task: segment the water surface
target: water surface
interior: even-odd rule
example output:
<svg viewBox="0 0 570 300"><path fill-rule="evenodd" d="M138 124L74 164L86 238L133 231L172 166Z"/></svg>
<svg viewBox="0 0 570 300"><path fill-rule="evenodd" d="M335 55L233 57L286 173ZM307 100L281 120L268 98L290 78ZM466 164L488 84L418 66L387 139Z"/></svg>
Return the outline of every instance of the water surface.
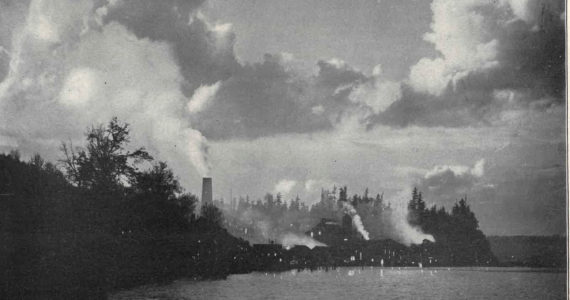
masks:
<svg viewBox="0 0 570 300"><path fill-rule="evenodd" d="M545 272L541 270L505 268L396 268L363 267L365 268L339 268L335 270L299 271L290 271L279 273L255 273L230 276L227 280L207 281L179 280L167 285L140 287L132 290L119 292L111 295L111 299L348 299L521 299L564 299L566 274L558 272Z"/></svg>

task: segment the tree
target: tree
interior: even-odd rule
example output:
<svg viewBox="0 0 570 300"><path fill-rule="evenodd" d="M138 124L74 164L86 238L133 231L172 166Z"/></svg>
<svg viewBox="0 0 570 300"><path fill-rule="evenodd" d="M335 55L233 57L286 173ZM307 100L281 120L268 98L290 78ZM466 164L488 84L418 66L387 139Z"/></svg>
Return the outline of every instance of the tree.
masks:
<svg viewBox="0 0 570 300"><path fill-rule="evenodd" d="M478 221L475 216L475 215L471 210L465 199L461 198L460 201L453 206L451 214L452 216L461 227L467 230L478 230Z"/></svg>
<svg viewBox="0 0 570 300"><path fill-rule="evenodd" d="M146 172L140 172L134 176L135 179L134 186L139 192L147 194L161 197L167 200L170 200L176 197L176 194L181 192L181 188L172 171L167 166L165 162L156 163L151 170Z"/></svg>
<svg viewBox="0 0 570 300"><path fill-rule="evenodd" d="M44 166L45 162L43 158L37 153L35 154L34 154L30 160L30 164L34 166L39 169L42 169Z"/></svg>
<svg viewBox="0 0 570 300"><path fill-rule="evenodd" d="M383 210L384 206L383 199L383 195L377 194L375 199L374 202L374 207L376 208L380 208L378 209Z"/></svg>
<svg viewBox="0 0 570 300"><path fill-rule="evenodd" d="M187 193L180 195L176 200L176 201L182 213L189 222L192 223L195 221L195 212L198 201L198 197L195 195L188 193Z"/></svg>
<svg viewBox="0 0 570 300"><path fill-rule="evenodd" d="M129 193L127 202L123 204L122 211L126 214L122 217L126 223L122 228L130 230L162 231L167 230L182 230L188 227L189 223L193 221L193 214L195 207L196 197L190 194L178 195L183 191L179 183L171 171L164 162L159 162L154 165L152 169L136 174L135 179Z"/></svg>
<svg viewBox="0 0 570 300"><path fill-rule="evenodd" d="M211 203L204 203L201 208L201 219L203 220L210 225L212 225L219 228L221 226L223 218L222 212L214 205Z"/></svg>
<svg viewBox="0 0 570 300"><path fill-rule="evenodd" d="M419 225L423 224L423 220L422 220L426 213L426 205L422 198L422 193L418 191L415 186L412 192L412 197L408 203L408 222L413 225Z"/></svg>
<svg viewBox="0 0 570 300"><path fill-rule="evenodd" d="M344 202L348 201L347 189L346 185L345 187L341 187L340 190L339 195L339 199L337 200L342 201L346 201Z"/></svg>
<svg viewBox="0 0 570 300"><path fill-rule="evenodd" d="M138 171L134 164L144 161L149 161L153 158L146 152L144 148L139 148L132 152L125 149L126 145L130 142L128 124L119 122L115 116L105 128L103 125L97 127L93 127L86 133L87 139L87 144L86 149L82 149L74 150L72 144L62 144L61 149L65 156L61 162L63 163L68 179L77 186L92 189L96 188L105 190L115 188L131 182L134 178Z"/></svg>
<svg viewBox="0 0 570 300"><path fill-rule="evenodd" d="M295 199L292 201L291 202L289 206L289 212L296 212L300 211L300 199L298 195L297 195Z"/></svg>
<svg viewBox="0 0 570 300"><path fill-rule="evenodd" d="M415 186L412 192L412 197L411 199L408 203L408 210L414 212L415 212L417 208L418 192L417 188Z"/></svg>

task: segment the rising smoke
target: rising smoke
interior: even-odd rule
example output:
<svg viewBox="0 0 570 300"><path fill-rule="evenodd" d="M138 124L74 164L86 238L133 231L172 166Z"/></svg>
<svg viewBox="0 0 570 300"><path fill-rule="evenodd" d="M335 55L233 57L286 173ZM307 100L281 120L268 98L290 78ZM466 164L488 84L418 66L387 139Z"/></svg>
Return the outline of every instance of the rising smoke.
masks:
<svg viewBox="0 0 570 300"><path fill-rule="evenodd" d="M279 223L275 217L250 207L243 210L236 210L232 207L227 207L223 206L219 208L223 210L226 221L226 229L234 235L245 239L253 243L266 243L270 241L276 241L284 246L288 248L297 245L303 245L312 249L316 246L327 246L304 234L299 230L295 231L289 227Z"/></svg>
<svg viewBox="0 0 570 300"><path fill-rule="evenodd" d="M326 246L326 245L311 238L305 235L292 233L287 233L283 235L282 235L279 240L282 245L286 248L290 248L296 245L302 245L306 246L311 249L312 249L317 246Z"/></svg>
<svg viewBox="0 0 570 300"><path fill-rule="evenodd" d="M369 232L365 229L361 219L355 208L349 203L345 201L340 201L342 204L343 211L351 216L353 225L354 225L357 230L362 236L365 240L369 240Z"/></svg>
<svg viewBox="0 0 570 300"><path fill-rule="evenodd" d="M408 213L407 209L400 208L396 207L391 215L391 221L393 225L395 239L409 247L412 244L421 244L425 240L432 242L436 242L432 235L423 233L421 229L415 226L410 225L408 221Z"/></svg>
<svg viewBox="0 0 570 300"><path fill-rule="evenodd" d="M392 239L405 245L420 244L425 240L435 242L434 236L425 233L418 227L412 226L408 221L407 205L386 205L381 200L377 203L369 201L379 201L368 198L367 202L361 202L355 207L350 202L339 200L331 193L325 192L326 196L322 197L320 205L314 212L303 212L296 210L292 211L281 206L260 204L263 202L242 202L238 205L221 206L226 218L226 227L230 233L254 243L267 243L271 241L278 242L287 247L294 245L304 245L311 248L317 246L325 246L304 233L312 228L323 218L334 218L339 220L344 214L351 217L353 226L364 240L377 239ZM327 211L322 211L323 207L328 207Z"/></svg>

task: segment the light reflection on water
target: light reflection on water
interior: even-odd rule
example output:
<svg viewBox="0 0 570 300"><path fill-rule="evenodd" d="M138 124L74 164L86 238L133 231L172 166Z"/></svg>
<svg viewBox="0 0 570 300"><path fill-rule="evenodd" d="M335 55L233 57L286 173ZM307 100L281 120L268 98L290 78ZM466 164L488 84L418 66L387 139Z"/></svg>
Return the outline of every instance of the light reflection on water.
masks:
<svg viewBox="0 0 570 300"><path fill-rule="evenodd" d="M530 269L498 268L392 268L365 267L363 268L340 268L333 270L298 271L294 270L278 273L255 273L230 276L227 280L207 281L178 280L169 285L140 287L129 291L124 291L111 295L111 299L290 299L345 299L349 297L358 299L564 299L566 273L540 272Z"/></svg>

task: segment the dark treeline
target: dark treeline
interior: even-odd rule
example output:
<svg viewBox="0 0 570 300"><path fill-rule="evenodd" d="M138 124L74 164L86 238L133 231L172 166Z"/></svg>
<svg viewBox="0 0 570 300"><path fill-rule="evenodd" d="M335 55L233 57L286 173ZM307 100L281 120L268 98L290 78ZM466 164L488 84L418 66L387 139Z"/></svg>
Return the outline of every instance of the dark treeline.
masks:
<svg viewBox="0 0 570 300"><path fill-rule="evenodd" d="M127 152L126 147L129 141L128 126L113 119L108 125L91 128L86 134L87 140L84 148L74 148L66 143L62 145L63 158L61 164L63 172L37 155L27 162L22 162L17 152L0 156L0 250L1 299L75 299L104 298L107 292L114 289L183 277L206 278L223 278L229 274L242 271L237 263L249 247L248 243L231 236L221 227L222 213L213 205L202 205L199 214L194 213L199 200L191 193L184 193L172 172L165 163L155 161L143 148Z"/></svg>
<svg viewBox="0 0 570 300"><path fill-rule="evenodd" d="M436 242L430 250L441 259L440 263L444 265L459 266L484 265L497 265L497 260L491 250L489 242L484 234L479 228L478 220L465 199L460 199L452 208L450 213L446 211L445 207L438 208L434 205L428 209L422 197L421 192L414 188L412 194L412 198L408 203L408 220L411 225L417 226L423 231L434 236Z"/></svg>

